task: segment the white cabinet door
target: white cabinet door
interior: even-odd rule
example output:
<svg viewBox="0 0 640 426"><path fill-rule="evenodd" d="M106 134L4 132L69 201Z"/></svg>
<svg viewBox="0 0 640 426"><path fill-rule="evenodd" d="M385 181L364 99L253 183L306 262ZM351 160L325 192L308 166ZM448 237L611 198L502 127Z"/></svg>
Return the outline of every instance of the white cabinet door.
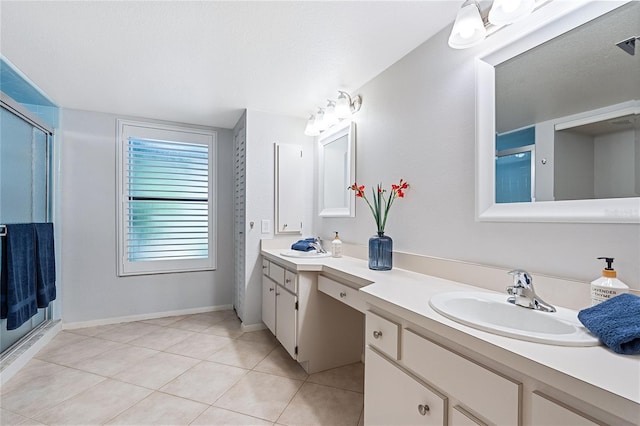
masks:
<svg viewBox="0 0 640 426"><path fill-rule="evenodd" d="M276 203L276 233L293 233L300 234L302 231L302 220L304 209L304 202L303 202L305 175L310 171L305 171L303 166L302 149L299 145L280 144L276 144L276 187L275 191Z"/></svg>
<svg viewBox="0 0 640 426"><path fill-rule="evenodd" d="M365 385L365 425L444 425L446 414L447 399L437 394L395 366L367 346L366 352Z"/></svg>
<svg viewBox="0 0 640 426"><path fill-rule="evenodd" d="M276 283L264 275L262 278L262 320L271 332L275 334L276 330Z"/></svg>
<svg viewBox="0 0 640 426"><path fill-rule="evenodd" d="M276 337L293 358L296 359L296 335L297 325L296 296L280 286L276 286Z"/></svg>

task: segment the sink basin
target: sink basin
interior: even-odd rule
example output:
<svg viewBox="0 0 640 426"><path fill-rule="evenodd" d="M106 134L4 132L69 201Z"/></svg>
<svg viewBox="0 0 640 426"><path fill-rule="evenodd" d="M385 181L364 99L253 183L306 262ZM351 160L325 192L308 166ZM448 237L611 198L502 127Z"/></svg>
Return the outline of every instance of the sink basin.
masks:
<svg viewBox="0 0 640 426"><path fill-rule="evenodd" d="M322 258L331 257L331 253L319 253L315 251L304 252L295 250L288 250L290 251L280 252L281 255L286 257L305 258Z"/></svg>
<svg viewBox="0 0 640 426"><path fill-rule="evenodd" d="M563 346L595 346L600 344L598 338L591 334L577 319L577 312L568 309L557 307L557 312L551 313L538 311L517 306L507 302L508 295L504 294L479 292L449 292L438 294L431 298L430 305L437 312L450 319L468 326L495 334L527 341Z"/></svg>

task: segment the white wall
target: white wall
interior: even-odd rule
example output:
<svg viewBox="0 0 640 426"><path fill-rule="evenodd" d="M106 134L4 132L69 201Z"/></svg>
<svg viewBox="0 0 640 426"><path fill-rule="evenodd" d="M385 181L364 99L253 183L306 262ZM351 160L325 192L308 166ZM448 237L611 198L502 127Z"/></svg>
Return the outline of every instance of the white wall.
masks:
<svg viewBox="0 0 640 426"><path fill-rule="evenodd" d="M370 187L381 181L388 185L403 177L412 185L407 196L393 205L386 231L394 240L394 250L507 267L521 267L530 271L589 281L600 276L601 263L596 256L614 256L619 278L640 290L640 228L636 225L612 224L492 223L476 221L474 212L475 194L475 81L474 56L491 47L491 40L472 50L454 50L447 47L448 27L403 58L357 91L363 98L363 107L354 118L357 123L357 181ZM357 218L317 218L317 228L322 237L329 238L334 230L340 231L341 238L347 243L364 244L375 231L374 221L364 202L357 200ZM505 286L510 279L505 276Z"/></svg>
<svg viewBox="0 0 640 426"><path fill-rule="evenodd" d="M565 131L557 131L553 137L554 141L554 200L571 200L590 199L594 198L594 164L594 148L593 137L575 132Z"/></svg>
<svg viewBox="0 0 640 426"><path fill-rule="evenodd" d="M246 233L245 306L243 319L243 324L248 326L261 323L261 281L262 271L260 257L260 240L274 238L274 200L275 178L274 170L275 156L274 143L302 145L303 149L303 158L309 172L300 177L304 188L313 188L314 176L314 139L304 135L305 119L289 117L256 111L248 110L246 118L246 160L247 164L246 193ZM306 206L303 222L303 236L310 236L314 226L314 194L310 189L300 201ZM264 218L271 222L271 233L261 234L261 222ZM250 222L254 222L254 228L250 229Z"/></svg>
<svg viewBox="0 0 640 426"><path fill-rule="evenodd" d="M116 119L120 116L83 111L64 109L61 114L61 189L62 253L61 257L63 292L63 321L68 322L79 322L178 310L231 304L233 269L233 205L232 142L230 130L218 129L218 183L217 200L218 206L217 271L123 277L116 276Z"/></svg>

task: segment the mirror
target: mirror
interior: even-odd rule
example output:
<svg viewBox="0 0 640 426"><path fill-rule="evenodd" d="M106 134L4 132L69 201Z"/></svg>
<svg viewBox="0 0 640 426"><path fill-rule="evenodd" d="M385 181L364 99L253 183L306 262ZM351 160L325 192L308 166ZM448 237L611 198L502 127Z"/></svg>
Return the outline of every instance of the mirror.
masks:
<svg viewBox="0 0 640 426"><path fill-rule="evenodd" d="M547 23L517 42L477 59L477 215L479 220L514 221L605 222L639 223L640 216L640 52L631 52L615 45L621 41L640 37L640 2L596 2L571 11L561 18Z"/></svg>
<svg viewBox="0 0 640 426"><path fill-rule="evenodd" d="M326 131L319 137L319 177L318 181L319 205L319 217L355 217L355 196L354 191L349 191L348 187L355 181L355 123L344 121Z"/></svg>

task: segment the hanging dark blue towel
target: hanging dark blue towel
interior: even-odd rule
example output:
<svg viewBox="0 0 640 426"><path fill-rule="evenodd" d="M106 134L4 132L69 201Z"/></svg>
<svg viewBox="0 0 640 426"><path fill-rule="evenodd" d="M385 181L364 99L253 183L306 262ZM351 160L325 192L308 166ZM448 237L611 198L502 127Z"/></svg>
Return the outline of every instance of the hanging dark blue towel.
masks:
<svg viewBox="0 0 640 426"><path fill-rule="evenodd" d="M617 353L631 355L640 354L640 297L626 293L614 297L592 307L583 310L578 313L578 319L607 346Z"/></svg>
<svg viewBox="0 0 640 426"><path fill-rule="evenodd" d="M54 235L53 223L34 223L36 243L36 274L37 308L46 308L52 300L56 300L56 290L55 283L56 279L55 260Z"/></svg>
<svg viewBox="0 0 640 426"><path fill-rule="evenodd" d="M2 240L2 260L0 282L0 292L1 296L0 307L0 318L7 318L7 330L13 330L19 327L37 313L35 254L35 240L33 224L6 224L7 234Z"/></svg>
<svg viewBox="0 0 640 426"><path fill-rule="evenodd" d="M315 250L315 248L313 244L315 240L314 238L309 238L301 240L300 240L293 244L291 247L292 250L307 252L308 251Z"/></svg>

